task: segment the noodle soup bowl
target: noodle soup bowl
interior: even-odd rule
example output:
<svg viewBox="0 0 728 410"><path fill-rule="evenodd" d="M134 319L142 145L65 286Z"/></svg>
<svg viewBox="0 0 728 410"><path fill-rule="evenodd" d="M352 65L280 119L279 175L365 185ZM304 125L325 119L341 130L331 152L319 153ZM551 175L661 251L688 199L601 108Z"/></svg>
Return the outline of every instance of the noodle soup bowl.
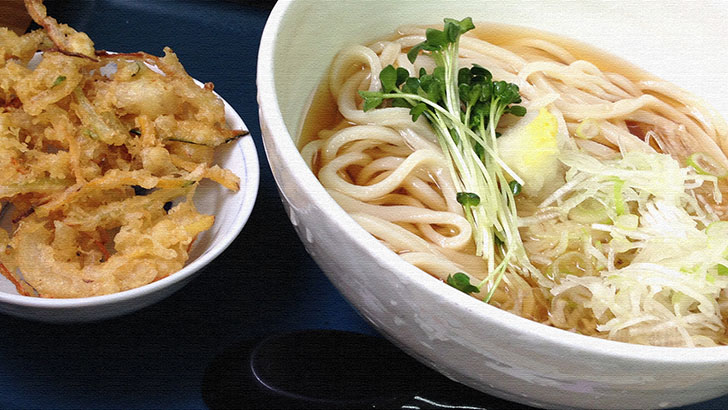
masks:
<svg viewBox="0 0 728 410"><path fill-rule="evenodd" d="M682 5L572 2L566 7L558 2L504 3L420 1L278 1L263 32L259 55L257 79L261 126L266 153L287 212L305 247L341 293L381 334L422 362L454 380L493 395L529 405L554 408L664 408L699 402L728 393L728 347L675 348L634 345L585 336L530 321L476 300L407 263L357 224L332 198L314 176L296 147L306 109L337 51L350 44L364 44L391 34L402 24L440 23L443 17L464 18L526 26L577 39L621 57L710 101L719 112L727 113L728 103L720 91L721 67L728 67L728 58L711 54L708 44L726 44L726 27L718 22L728 16L728 10L705 5L687 14ZM644 15L664 16L647 22L641 20ZM666 34L671 46L663 45Z"/></svg>

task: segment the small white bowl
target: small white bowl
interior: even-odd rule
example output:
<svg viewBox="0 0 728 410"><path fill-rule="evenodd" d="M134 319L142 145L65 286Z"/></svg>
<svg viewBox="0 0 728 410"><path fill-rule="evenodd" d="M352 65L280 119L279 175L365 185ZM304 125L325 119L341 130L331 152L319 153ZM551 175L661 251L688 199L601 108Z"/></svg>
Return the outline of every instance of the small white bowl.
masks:
<svg viewBox="0 0 728 410"><path fill-rule="evenodd" d="M403 24L441 24L443 17L464 18L532 27L584 41L619 56L706 99L723 114L728 113L728 99L724 94L728 53L715 52L728 46L727 9L718 5L653 2L572 2L395 1L379 0L364 1L279 0L272 12L263 33L259 54L257 80L261 127L267 156L289 216L305 246L336 287L378 331L421 361L455 380L493 395L530 405L557 408L661 408L694 403L728 393L728 347L702 348L667 348L633 345L584 336L539 324L495 308L466 295L406 263L359 226L330 197L303 161L295 145L306 107L336 52L346 45L364 43L387 35Z"/></svg>
<svg viewBox="0 0 728 410"><path fill-rule="evenodd" d="M256 199L259 181L259 164L256 149L251 136L245 136L232 143L218 147L215 156L216 164L233 171L240 179L240 191L233 192L207 180L201 181L194 198L195 205L201 213L215 215L215 222L211 229L198 235L190 251L190 257L184 268L165 278L137 288L108 295L67 299L38 298L20 295L9 280L0 276L0 312L28 319L46 322L65 323L92 321L114 317L135 311L159 301L180 289L194 278L208 264L227 248L238 235L247 221ZM232 129L248 130L241 118L228 103L224 101L226 121Z"/></svg>

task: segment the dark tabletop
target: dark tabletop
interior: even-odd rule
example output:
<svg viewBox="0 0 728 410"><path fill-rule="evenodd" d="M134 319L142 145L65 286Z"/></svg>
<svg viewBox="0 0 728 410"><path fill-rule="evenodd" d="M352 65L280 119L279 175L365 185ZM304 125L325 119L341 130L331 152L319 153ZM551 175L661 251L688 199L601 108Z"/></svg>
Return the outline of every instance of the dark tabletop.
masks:
<svg viewBox="0 0 728 410"><path fill-rule="evenodd" d="M231 346L268 335L307 329L337 329L378 336L376 332L343 300L305 251L283 210L263 149L257 113L255 77L257 52L263 27L274 1L152 0L105 0L51 1L45 2L50 15L89 35L98 49L122 52L146 51L159 56L166 45L175 51L192 77L204 82L213 82L216 90L244 119L256 143L261 166L260 189L255 209L239 237L190 284L164 301L129 315L99 322L67 325L44 324L0 314L0 409L58 408L142 408L201 409L210 405L203 398L203 379L212 362ZM722 398L693 408L728 408L728 399ZM508 408L503 402L483 396L482 406L488 408Z"/></svg>

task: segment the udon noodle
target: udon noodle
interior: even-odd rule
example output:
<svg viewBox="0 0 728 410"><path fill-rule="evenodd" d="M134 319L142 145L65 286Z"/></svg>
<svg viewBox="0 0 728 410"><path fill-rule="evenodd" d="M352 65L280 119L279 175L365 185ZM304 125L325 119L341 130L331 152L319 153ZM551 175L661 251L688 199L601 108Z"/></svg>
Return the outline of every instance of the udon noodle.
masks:
<svg viewBox="0 0 728 410"><path fill-rule="evenodd" d="M558 147L561 153L580 153L580 158L562 159L557 177L544 182L544 190L517 198L521 237L537 273L525 275L509 268L489 303L502 309L542 323L583 334L627 342L668 346L707 346L726 343L726 316L728 303L721 265L706 281L720 284L700 295L678 284L668 293L662 283L655 282L626 285L607 273L631 266L635 270L644 262L634 255L648 245L615 250L616 227L582 219L577 213L589 207L589 193L568 191L581 181L600 177L598 168L590 176L573 172L573 163L588 158L616 163L630 155L666 153L676 160L688 186L684 207L695 225L702 228L726 216L720 193L725 188L723 180L688 167L696 152L709 159L711 169L728 169L726 154L728 129L721 118L697 98L675 86L629 66L620 67L619 60L602 58L598 52L554 36L495 25L484 25L460 39L459 66L477 64L491 71L494 78L518 84L525 108L534 113L544 106L556 118ZM300 143L302 155L328 192L358 223L406 261L443 281L453 272L465 272L476 282L487 275L486 260L475 255L471 229L456 198L456 190L447 168L446 159L428 122L422 117L414 123L407 108L389 107L363 112L358 90L379 90L379 72L390 63L416 74L422 66L431 73L435 62L424 53L411 64L405 52L425 39L424 27L402 27L393 37L366 45L352 45L338 53L306 119ZM559 206L581 194L580 205L567 213L559 211ZM518 118L505 116L498 129L502 131L513 125ZM670 227L674 219L653 220L656 227ZM649 214L644 209L640 220L647 225ZM666 281L675 273L670 271L659 277ZM628 243L638 242L626 229ZM483 299L486 288L472 295ZM639 271L628 277L640 282Z"/></svg>

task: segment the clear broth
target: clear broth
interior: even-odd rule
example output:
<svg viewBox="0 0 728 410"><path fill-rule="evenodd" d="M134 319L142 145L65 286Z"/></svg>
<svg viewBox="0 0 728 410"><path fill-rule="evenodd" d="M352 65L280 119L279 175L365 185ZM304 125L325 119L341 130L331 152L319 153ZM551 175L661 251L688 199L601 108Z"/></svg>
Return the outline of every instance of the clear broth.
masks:
<svg viewBox="0 0 728 410"><path fill-rule="evenodd" d="M544 31L518 26L496 23L484 22L475 24L477 28L467 34L520 54L516 50L518 41L528 38L542 39L561 46L577 59L589 61L603 72L609 72L618 73L633 81L652 79L656 77L625 60L603 51L592 45L576 40ZM308 107L297 143L299 150L309 142L318 138L319 131L338 128L345 120L338 110L334 98L329 89L328 82L328 75L326 75L313 94L311 101Z"/></svg>

